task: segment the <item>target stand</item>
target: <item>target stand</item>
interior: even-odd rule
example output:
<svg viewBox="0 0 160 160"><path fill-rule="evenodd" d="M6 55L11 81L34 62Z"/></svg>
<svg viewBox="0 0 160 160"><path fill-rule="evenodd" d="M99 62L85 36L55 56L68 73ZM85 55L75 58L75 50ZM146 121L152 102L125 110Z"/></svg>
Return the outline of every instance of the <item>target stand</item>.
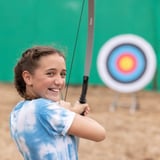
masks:
<svg viewBox="0 0 160 160"><path fill-rule="evenodd" d="M125 96L126 98L126 95L122 94L121 94L117 92L114 96L113 99L113 101L109 108L109 111L114 112L118 106L123 107L130 107L130 113L134 113L135 111L139 109L139 104L138 97L136 93L127 94L127 96L130 96L130 103L127 103L125 99L124 101L120 100L121 98L121 97ZM125 103L123 102L125 101Z"/></svg>
<svg viewBox="0 0 160 160"><path fill-rule="evenodd" d="M111 110L115 110L115 109L118 105L118 100L120 96L120 94L130 94L132 99L130 107L132 111L134 111L139 108L138 100L137 97L136 92L144 88L152 79L155 73L156 67L156 59L154 51L151 45L146 41L142 38L136 35L130 34L123 34L125 35L120 35L112 38L104 44L100 50L99 55L98 53L97 64L98 72L102 80L106 85L107 86L117 92L114 97L114 98L113 102L111 106Z"/></svg>

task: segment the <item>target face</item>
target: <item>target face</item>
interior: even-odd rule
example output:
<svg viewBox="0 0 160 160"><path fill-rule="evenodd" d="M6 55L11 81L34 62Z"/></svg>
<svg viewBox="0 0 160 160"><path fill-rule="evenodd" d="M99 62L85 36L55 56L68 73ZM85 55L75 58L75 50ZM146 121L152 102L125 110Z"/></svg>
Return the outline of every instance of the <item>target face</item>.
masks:
<svg viewBox="0 0 160 160"><path fill-rule="evenodd" d="M101 49L98 56L97 63L98 71L101 78L104 83L109 87L117 91L122 92L134 92L139 90L146 86L152 79L154 75L156 67L156 61L155 54L150 44L140 37L135 35L129 34L125 35L121 35L113 38L104 44Z"/></svg>

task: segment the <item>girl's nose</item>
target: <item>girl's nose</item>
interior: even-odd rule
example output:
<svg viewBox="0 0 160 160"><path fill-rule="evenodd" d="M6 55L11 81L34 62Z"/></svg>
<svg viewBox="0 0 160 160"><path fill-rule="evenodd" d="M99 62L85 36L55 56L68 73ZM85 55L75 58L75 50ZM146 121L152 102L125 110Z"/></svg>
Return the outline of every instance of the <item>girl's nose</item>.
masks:
<svg viewBox="0 0 160 160"><path fill-rule="evenodd" d="M60 85L64 84L64 78L60 77L62 76L58 76L54 78L56 79L54 81L56 85Z"/></svg>

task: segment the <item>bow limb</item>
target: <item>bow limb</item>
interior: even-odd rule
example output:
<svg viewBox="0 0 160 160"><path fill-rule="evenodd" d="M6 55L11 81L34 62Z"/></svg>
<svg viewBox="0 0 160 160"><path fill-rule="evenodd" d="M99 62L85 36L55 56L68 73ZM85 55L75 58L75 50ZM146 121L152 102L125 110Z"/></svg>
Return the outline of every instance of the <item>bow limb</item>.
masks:
<svg viewBox="0 0 160 160"><path fill-rule="evenodd" d="M85 70L83 78L83 81L81 95L79 101L81 103L86 103L86 97L88 86L89 75L91 66L92 59L92 55L93 41L94 25L94 0L88 0L88 31L87 48L86 53Z"/></svg>

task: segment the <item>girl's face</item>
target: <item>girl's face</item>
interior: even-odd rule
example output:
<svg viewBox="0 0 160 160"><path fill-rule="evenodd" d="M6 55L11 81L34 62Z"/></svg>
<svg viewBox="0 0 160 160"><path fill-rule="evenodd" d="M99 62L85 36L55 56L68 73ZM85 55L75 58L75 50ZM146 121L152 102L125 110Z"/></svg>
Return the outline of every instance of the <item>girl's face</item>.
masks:
<svg viewBox="0 0 160 160"><path fill-rule="evenodd" d="M53 55L49 55L41 57L38 63L39 64L38 68L33 72L35 73L31 75L30 80L30 85L32 86L31 91L34 96L38 97L45 98L55 101L59 101L60 99L61 91L65 86L66 67L65 61L63 57L57 54L51 54Z"/></svg>

